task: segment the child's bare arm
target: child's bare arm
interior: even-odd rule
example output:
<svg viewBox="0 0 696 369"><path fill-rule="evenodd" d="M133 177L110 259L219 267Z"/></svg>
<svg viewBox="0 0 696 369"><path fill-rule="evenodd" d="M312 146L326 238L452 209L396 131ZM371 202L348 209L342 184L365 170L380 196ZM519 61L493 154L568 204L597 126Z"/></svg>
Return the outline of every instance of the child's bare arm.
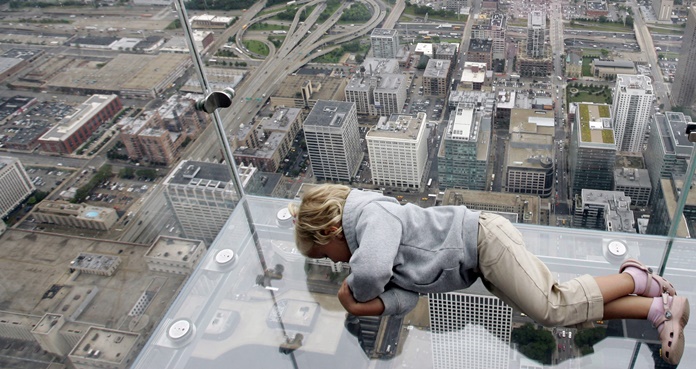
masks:
<svg viewBox="0 0 696 369"><path fill-rule="evenodd" d="M357 301L353 296L352 292L345 279L338 292L337 297L346 310L350 313L357 316L378 316L382 314L385 308L382 300L378 297L363 303Z"/></svg>

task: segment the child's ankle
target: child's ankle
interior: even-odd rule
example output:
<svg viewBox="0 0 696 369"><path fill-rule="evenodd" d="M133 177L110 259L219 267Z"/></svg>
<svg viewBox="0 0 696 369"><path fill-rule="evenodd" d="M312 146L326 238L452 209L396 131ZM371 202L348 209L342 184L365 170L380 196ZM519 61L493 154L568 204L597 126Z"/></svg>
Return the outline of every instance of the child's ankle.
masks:
<svg viewBox="0 0 696 369"><path fill-rule="evenodd" d="M664 326L664 322L660 323L659 326L656 326L656 322L660 321L663 316L664 316L665 312L664 306L664 302L662 297L654 297L652 302L648 313L647 320L651 322L652 325L656 327L659 333L661 332ZM667 301L668 304L672 302L673 296L666 296L668 300Z"/></svg>
<svg viewBox="0 0 696 369"><path fill-rule="evenodd" d="M651 283L650 288L651 291L660 291L660 287L659 283L643 270L631 266L626 268L623 272L629 274L633 278L634 284L634 289L632 293L638 295L643 295L647 289L647 283Z"/></svg>

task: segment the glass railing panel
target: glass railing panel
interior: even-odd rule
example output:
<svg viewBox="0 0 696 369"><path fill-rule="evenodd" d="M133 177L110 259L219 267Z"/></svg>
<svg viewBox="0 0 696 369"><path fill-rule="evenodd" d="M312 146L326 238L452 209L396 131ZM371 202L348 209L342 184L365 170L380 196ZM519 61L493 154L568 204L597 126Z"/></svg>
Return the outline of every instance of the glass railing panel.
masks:
<svg viewBox="0 0 696 369"><path fill-rule="evenodd" d="M524 345L514 343L516 331L527 329L524 325L533 321L516 311L498 310L494 302L478 308L488 311L475 321L462 322L451 314L472 299L492 298L478 283L456 295L468 297L429 296L415 310L403 319L356 319L348 317L334 295L347 271L328 263L310 264L294 250L292 226L285 212L288 200L247 196L239 205L144 348L132 367L216 368L229 366L232 362L249 367L310 368L332 366L356 368L382 364L392 366L440 367L446 363L454 363L456 367L481 361L497 363L492 367L506 367L526 363L545 362L551 367L600 368L653 368L662 361L653 357L657 336L654 329L644 322L631 320L595 322L595 329L549 328L537 339L550 347L550 353L539 356ZM649 265L658 265L665 243L664 238L522 225L518 226L530 248L562 282L583 274L602 275L616 273L621 260L636 256ZM680 295L692 297L695 273L689 259L669 264L666 275L675 285ZM674 244L673 254L688 258L694 245L691 240L681 239ZM683 364L696 359L689 349L694 346L688 342ZM687 327L686 337L693 336L695 330ZM223 266L230 259L230 267Z"/></svg>

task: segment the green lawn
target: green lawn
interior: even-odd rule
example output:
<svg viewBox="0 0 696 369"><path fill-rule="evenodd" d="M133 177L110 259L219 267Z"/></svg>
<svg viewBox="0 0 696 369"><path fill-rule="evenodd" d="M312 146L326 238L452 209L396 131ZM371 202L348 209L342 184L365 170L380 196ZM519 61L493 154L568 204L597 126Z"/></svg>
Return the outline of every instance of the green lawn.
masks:
<svg viewBox="0 0 696 369"><path fill-rule="evenodd" d="M583 21L581 22L576 22L573 24L568 23L564 23L564 28L569 29L584 30L616 32L633 32L633 27L623 26L623 24L613 23L595 23Z"/></svg>
<svg viewBox="0 0 696 369"><path fill-rule="evenodd" d="M582 76L592 76L591 64L594 58L586 56L583 56L582 65Z"/></svg>
<svg viewBox="0 0 696 369"><path fill-rule="evenodd" d="M666 34L679 35L683 35L684 33L684 28L680 27L676 28L669 27L671 28L655 27L653 27L649 26L648 28L650 33Z"/></svg>
<svg viewBox="0 0 696 369"><path fill-rule="evenodd" d="M289 27L277 24L273 24L262 22L258 22L260 23L255 23L248 27L249 30L262 31L283 30L287 30L290 28Z"/></svg>
<svg viewBox="0 0 696 369"><path fill-rule="evenodd" d="M270 51L268 47L262 42L254 40L244 40L243 42L246 48L252 52L253 53L264 56L268 56Z"/></svg>

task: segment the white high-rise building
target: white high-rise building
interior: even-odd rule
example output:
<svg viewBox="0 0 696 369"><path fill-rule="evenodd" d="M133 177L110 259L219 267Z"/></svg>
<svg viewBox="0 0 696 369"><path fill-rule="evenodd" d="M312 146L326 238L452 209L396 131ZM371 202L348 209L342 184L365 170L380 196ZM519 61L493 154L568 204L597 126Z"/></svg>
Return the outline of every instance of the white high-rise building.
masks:
<svg viewBox="0 0 696 369"><path fill-rule="evenodd" d="M27 197L33 193L36 189L22 164L18 159L11 157L0 156L0 189L0 218L3 218L10 214L10 212L24 201Z"/></svg>
<svg viewBox="0 0 696 369"><path fill-rule="evenodd" d="M426 114L421 112L414 116L393 114L388 119L382 118L375 127L366 134L366 139L370 160L373 184L401 188L417 189L421 187L428 156L427 150L426 121Z"/></svg>
<svg viewBox="0 0 696 369"><path fill-rule="evenodd" d="M434 293L428 295L432 345L433 368L504 369L509 368L509 359L512 322L512 308L495 296L470 294L455 292L449 293Z"/></svg>
<svg viewBox="0 0 696 369"><path fill-rule="evenodd" d="M218 234L230 216L239 199L231 179L231 173L225 164L191 161L182 161L163 182L165 189L164 195L168 203L172 208L186 238L201 240L210 245Z"/></svg>
<svg viewBox="0 0 696 369"><path fill-rule="evenodd" d="M613 124L616 137L617 147L618 151L641 153L655 97L650 77L642 75L629 75L619 74L617 77L613 95L614 96L612 110Z"/></svg>
<svg viewBox="0 0 696 369"><path fill-rule="evenodd" d="M374 58L396 58L399 47L398 31L394 29L390 29L374 28L370 36L370 37Z"/></svg>
<svg viewBox="0 0 696 369"><path fill-rule="evenodd" d="M306 118L304 124L304 132L307 148L314 173L317 178L336 181L350 181L356 173L363 158L363 153L360 146L360 140L356 108L355 103L324 100L319 100Z"/></svg>

